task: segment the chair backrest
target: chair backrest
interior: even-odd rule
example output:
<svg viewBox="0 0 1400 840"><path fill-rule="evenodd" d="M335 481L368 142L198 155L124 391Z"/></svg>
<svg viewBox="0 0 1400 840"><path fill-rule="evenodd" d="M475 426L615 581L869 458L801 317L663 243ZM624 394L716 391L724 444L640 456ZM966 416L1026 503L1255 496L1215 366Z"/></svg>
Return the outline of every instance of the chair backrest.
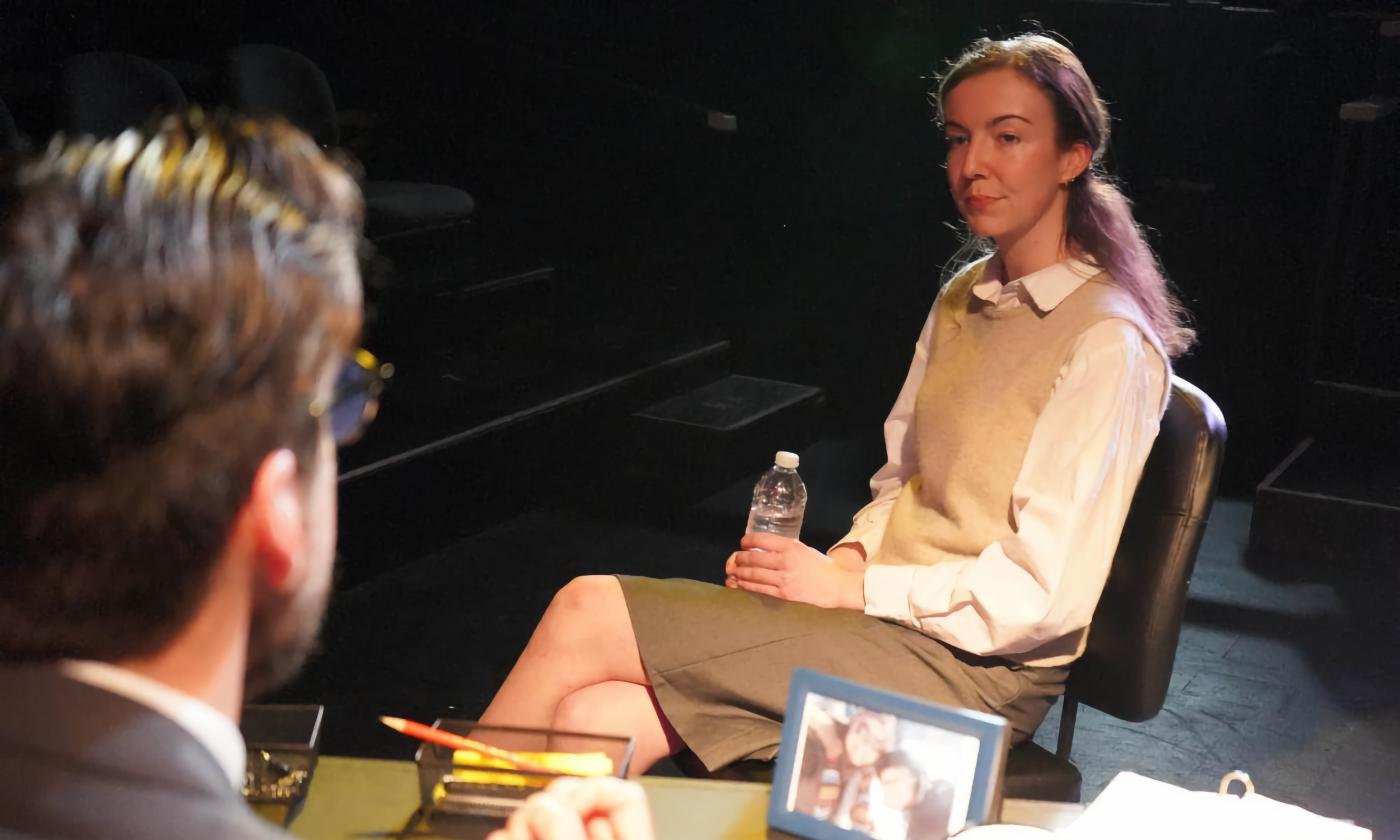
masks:
<svg viewBox="0 0 1400 840"><path fill-rule="evenodd" d="M340 142L338 121L331 87L324 73L311 59L288 48L269 44L247 44L235 48L229 53L227 80L234 107L252 116L282 116L326 147L335 146Z"/></svg>
<svg viewBox="0 0 1400 840"><path fill-rule="evenodd" d="M1133 499L1108 580L1092 621L1085 654L1073 664L1066 695L1119 718L1137 723L1155 716L1163 705L1175 658L1191 573L1212 505L1226 438L1226 424L1218 407L1204 392L1182 379L1173 376L1171 399Z"/></svg>
<svg viewBox="0 0 1400 840"><path fill-rule="evenodd" d="M170 73L153 61L139 56L116 52L95 52L73 56L65 61L61 75L61 82L65 128L71 132L102 137L115 135L128 128L143 125L153 114L184 109L188 103L180 85Z"/></svg>

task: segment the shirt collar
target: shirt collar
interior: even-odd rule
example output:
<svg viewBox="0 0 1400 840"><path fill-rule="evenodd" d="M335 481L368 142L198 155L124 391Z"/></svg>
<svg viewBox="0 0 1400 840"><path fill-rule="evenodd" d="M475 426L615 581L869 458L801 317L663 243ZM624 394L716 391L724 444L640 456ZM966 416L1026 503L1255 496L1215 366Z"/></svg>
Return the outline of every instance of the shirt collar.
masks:
<svg viewBox="0 0 1400 840"><path fill-rule="evenodd" d="M241 790L245 782L246 764L246 746L240 731L233 721L210 705L160 682L126 669L106 663L87 660L64 660L59 667L68 678L123 697L166 717L184 729L211 754L235 790Z"/></svg>
<svg viewBox="0 0 1400 840"><path fill-rule="evenodd" d="M1072 257L1007 283L1002 280L1004 273L999 256L994 255L988 261L981 280L973 285L972 292L978 298L995 304L1000 297L1004 287L1019 284L1036 308L1042 312L1049 312L1091 278L1102 272L1101 268L1078 258Z"/></svg>

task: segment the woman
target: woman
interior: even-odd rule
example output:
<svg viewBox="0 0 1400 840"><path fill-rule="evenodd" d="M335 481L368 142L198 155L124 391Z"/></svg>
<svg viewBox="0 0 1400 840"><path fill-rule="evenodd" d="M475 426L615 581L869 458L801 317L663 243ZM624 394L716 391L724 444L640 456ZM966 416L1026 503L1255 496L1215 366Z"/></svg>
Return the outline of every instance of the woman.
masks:
<svg viewBox="0 0 1400 840"><path fill-rule="evenodd" d="M558 593L515 667L482 718L492 723L630 733L638 739L634 771L687 747L712 769L740 759L775 756L791 669L804 666L939 702L1000 714L1011 722L1013 741L1028 739L1063 688L1068 666L1080 653L1139 476L1166 404L1171 358L1185 351L1193 339L1124 198L1098 167L1109 134L1106 110L1079 61L1066 47L1041 35L978 41L948 69L935 95L945 132L949 186L971 234L965 263L940 292L916 348L914 362L885 428L889 461L872 479L875 500L856 515L851 534L826 554L795 541L765 534L748 535L728 561L726 588L691 581L597 576L576 579Z"/></svg>

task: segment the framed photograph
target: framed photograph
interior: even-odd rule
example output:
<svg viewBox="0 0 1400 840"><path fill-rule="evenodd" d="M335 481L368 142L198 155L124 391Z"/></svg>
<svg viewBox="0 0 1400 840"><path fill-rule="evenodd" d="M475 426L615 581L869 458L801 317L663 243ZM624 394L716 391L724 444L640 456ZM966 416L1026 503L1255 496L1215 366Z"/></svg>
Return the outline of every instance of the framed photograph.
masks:
<svg viewBox="0 0 1400 840"><path fill-rule="evenodd" d="M966 827L990 822L998 800L1008 741L1008 724L1002 717L946 706L877 689L800 668L793 675L768 813L770 827L812 840L848 840L862 837L877 840L942 840Z"/></svg>

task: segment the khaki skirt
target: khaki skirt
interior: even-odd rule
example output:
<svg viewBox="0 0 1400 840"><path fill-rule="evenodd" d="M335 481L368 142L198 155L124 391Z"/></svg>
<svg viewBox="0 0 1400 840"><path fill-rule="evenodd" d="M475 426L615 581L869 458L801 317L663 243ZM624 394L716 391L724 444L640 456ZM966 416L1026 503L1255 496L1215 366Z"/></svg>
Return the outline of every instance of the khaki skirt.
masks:
<svg viewBox="0 0 1400 840"><path fill-rule="evenodd" d="M1013 744L1029 738L1063 689L1068 668L1026 666L998 658L973 656L916 631L850 610L822 608L691 580L619 576L643 663L665 716L690 749L711 771L742 759L770 760L776 757L792 670L804 667L868 685L955 706L1002 715L1010 721Z"/></svg>

